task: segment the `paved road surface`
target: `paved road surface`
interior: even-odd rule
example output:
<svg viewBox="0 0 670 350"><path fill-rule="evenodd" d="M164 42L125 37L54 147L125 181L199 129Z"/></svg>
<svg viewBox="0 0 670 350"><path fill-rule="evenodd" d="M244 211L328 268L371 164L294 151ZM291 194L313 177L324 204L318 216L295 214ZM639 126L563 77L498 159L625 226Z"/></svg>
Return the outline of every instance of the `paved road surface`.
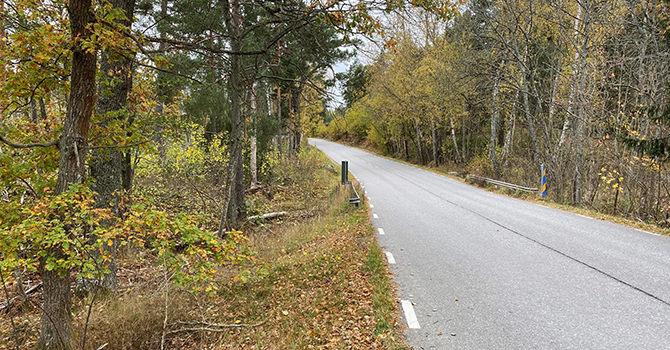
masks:
<svg viewBox="0 0 670 350"><path fill-rule="evenodd" d="M389 258L401 299L412 305L418 324L411 320L406 333L410 346L419 349L670 349L670 238L490 193L448 178L326 141L312 139L311 142L337 162L348 160L350 170L364 186L370 203L373 226L381 228L378 240Z"/></svg>

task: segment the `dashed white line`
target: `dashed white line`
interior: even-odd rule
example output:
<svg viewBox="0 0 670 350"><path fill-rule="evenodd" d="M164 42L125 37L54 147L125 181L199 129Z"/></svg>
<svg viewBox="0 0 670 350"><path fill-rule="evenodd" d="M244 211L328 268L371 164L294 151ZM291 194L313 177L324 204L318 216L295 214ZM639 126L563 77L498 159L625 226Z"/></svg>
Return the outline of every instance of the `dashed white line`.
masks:
<svg viewBox="0 0 670 350"><path fill-rule="evenodd" d="M385 235L385 233L383 229L382 228L378 228L378 233L381 235Z"/></svg>
<svg viewBox="0 0 670 350"><path fill-rule="evenodd" d="M411 329L420 329L420 326L412 305L412 303L408 300L401 300L401 304L403 309L408 326Z"/></svg>
<svg viewBox="0 0 670 350"><path fill-rule="evenodd" d="M374 205L373 204L369 204L370 208L374 208Z"/></svg>
<svg viewBox="0 0 670 350"><path fill-rule="evenodd" d="M396 262L394 258L394 257L391 252L387 252L385 253L387 258L387 259L390 265L391 264L395 264Z"/></svg>
<svg viewBox="0 0 670 350"><path fill-rule="evenodd" d="M374 219L378 219L379 218L377 214L375 213L373 213L373 217Z"/></svg>

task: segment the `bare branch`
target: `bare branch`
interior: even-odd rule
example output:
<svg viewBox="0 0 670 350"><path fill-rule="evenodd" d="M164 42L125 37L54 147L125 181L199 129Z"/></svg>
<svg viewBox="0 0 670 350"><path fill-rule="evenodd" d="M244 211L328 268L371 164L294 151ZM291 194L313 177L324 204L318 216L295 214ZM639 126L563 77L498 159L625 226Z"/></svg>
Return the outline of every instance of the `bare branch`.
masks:
<svg viewBox="0 0 670 350"><path fill-rule="evenodd" d="M15 148L23 149L27 148L46 147L50 147L55 146L58 144L59 140L55 140L50 142L42 143L36 143L26 144L16 143L8 140L2 136L0 134L0 142L4 143L9 146Z"/></svg>

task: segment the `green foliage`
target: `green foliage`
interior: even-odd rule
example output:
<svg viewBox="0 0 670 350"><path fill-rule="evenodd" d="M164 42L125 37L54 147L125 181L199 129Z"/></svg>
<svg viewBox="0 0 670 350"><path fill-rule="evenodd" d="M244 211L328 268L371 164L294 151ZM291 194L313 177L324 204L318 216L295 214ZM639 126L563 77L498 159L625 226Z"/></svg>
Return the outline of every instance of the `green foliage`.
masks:
<svg viewBox="0 0 670 350"><path fill-rule="evenodd" d="M183 213L172 216L154 208L149 202L135 198L133 204L124 208L123 220L111 215L111 210L95 208L95 195L85 183L71 186L70 191L54 196L45 196L31 206L13 206L12 216L0 225L0 267L6 272L22 266L36 272L39 259L45 260L44 269L64 272L74 269L81 278L98 278L108 272L108 264L114 257L103 247L114 245L117 241L121 246L129 244L141 247L154 254L178 284L193 285L196 290L211 293L215 290L214 284L206 285L195 282L211 281L218 266L222 264L242 265L253 261L253 255L244 236L238 231L228 232L224 241L213 232L201 229L199 221L195 216Z"/></svg>
<svg viewBox="0 0 670 350"><path fill-rule="evenodd" d="M343 98L348 108L352 107L354 103L364 97L367 93L367 85L369 84L371 77L368 66L363 65L358 62L351 65L346 73L338 73L337 78L343 81L344 89Z"/></svg>

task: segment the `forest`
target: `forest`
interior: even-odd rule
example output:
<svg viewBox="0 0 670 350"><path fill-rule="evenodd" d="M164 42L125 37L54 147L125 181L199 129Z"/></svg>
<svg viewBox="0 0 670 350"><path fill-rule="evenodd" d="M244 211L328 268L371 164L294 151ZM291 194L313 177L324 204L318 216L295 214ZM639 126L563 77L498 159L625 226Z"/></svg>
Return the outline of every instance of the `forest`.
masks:
<svg viewBox="0 0 670 350"><path fill-rule="evenodd" d="M667 167L670 108L668 104L670 37L668 30L670 3L666 1L572 1L472 0L454 18L446 22L437 21L431 14L416 12L395 19L394 50L386 50L363 64L351 66L344 96L347 105L328 126L324 125L317 131L322 136L366 144L385 154L420 164L494 178L529 187L540 187L541 165L547 166L547 195L550 200L667 226L670 197Z"/></svg>
<svg viewBox="0 0 670 350"><path fill-rule="evenodd" d="M337 185L337 170L305 144L308 137L321 137L359 144L385 155L447 171L459 171L534 187L539 183L540 165L547 165L549 199L666 226L670 202L667 167L669 118L669 0L566 1L490 0L454 1L422 0L319 1L275 0L0 0L0 8L0 311L9 316L0 323L0 347L54 349L262 348L263 341L282 348L337 347L342 341L359 348L404 348L396 339L392 290L364 210L339 205L346 196ZM296 295L311 299L320 307L291 312ZM346 317L354 333L332 335ZM328 320L327 325L306 323L301 315L307 315ZM334 72L334 66L354 61L345 73ZM344 104L331 93L340 86ZM347 293L365 293L359 298L342 298ZM264 213L280 220L263 222Z"/></svg>

